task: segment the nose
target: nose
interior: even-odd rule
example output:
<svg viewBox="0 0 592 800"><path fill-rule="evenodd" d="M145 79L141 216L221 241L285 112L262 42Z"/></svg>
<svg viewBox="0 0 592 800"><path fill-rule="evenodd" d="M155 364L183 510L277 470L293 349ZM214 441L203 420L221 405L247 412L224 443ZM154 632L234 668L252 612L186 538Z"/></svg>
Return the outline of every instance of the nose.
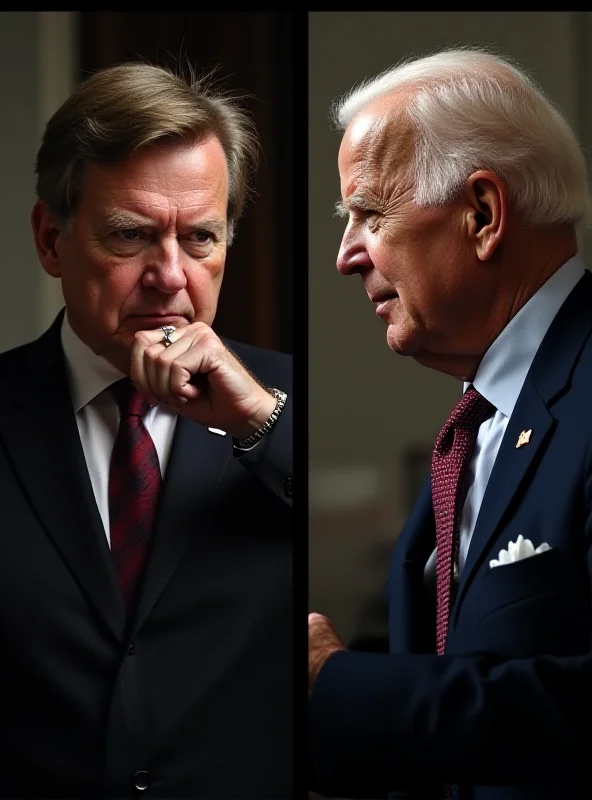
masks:
<svg viewBox="0 0 592 800"><path fill-rule="evenodd" d="M150 264L144 272L142 282L145 287L152 287L165 294L174 294L184 289L188 285L184 267L184 259L186 255L176 239L164 243L154 250Z"/></svg>
<svg viewBox="0 0 592 800"><path fill-rule="evenodd" d="M360 273L372 267L372 262L366 248L363 236L360 231L355 232L351 222L350 222L345 230L341 244L336 264L337 269L341 275L350 275Z"/></svg>

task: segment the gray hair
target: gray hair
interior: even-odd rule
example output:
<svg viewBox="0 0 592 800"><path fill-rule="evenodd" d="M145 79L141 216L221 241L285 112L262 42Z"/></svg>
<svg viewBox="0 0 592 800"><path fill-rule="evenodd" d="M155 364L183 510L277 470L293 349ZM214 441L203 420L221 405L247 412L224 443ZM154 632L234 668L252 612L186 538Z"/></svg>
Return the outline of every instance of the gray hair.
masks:
<svg viewBox="0 0 592 800"><path fill-rule="evenodd" d="M190 65L187 77L167 69L145 63L125 63L99 71L79 85L48 122L36 160L37 196L46 202L60 224L67 232L79 201L86 164L117 162L148 146L173 141L203 142L212 136L218 137L226 156L229 178L227 222L228 244L232 241L234 229L250 191L250 181L257 166L259 146L256 130L250 117L235 100L214 86L210 75L198 79Z"/></svg>
<svg viewBox="0 0 592 800"><path fill-rule="evenodd" d="M406 61L356 86L333 105L333 120L343 130L359 112L374 101L400 88L411 90L404 107L415 132L414 154L409 168L414 182L416 204L423 207L447 204L455 198L470 174L481 169L493 171L507 183L510 201L528 223L539 226L566 223L574 225L590 219L590 201L585 157L567 121L530 77L509 61L481 49L448 49L420 59Z"/></svg>

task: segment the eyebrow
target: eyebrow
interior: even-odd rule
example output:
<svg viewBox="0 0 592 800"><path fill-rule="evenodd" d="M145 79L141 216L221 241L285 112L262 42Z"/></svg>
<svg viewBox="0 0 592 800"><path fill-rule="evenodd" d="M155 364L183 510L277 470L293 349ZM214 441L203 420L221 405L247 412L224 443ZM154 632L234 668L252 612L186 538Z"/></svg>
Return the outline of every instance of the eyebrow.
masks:
<svg viewBox="0 0 592 800"><path fill-rule="evenodd" d="M153 219L134 212L119 210L115 210L105 215L104 226L112 229L123 230L141 227L158 228L158 223ZM227 227L226 222L216 218L208 218L183 226L193 230L204 230L213 234L222 239L226 234Z"/></svg>
<svg viewBox="0 0 592 800"><path fill-rule="evenodd" d="M337 216L346 217L352 208L363 211L372 210L373 205L362 191L356 191L349 197L346 200L340 199L335 203L335 212Z"/></svg>
<svg viewBox="0 0 592 800"><path fill-rule="evenodd" d="M124 229L138 227L157 227L155 221L149 218L133 212L115 210L106 214L104 218L104 225L111 228Z"/></svg>

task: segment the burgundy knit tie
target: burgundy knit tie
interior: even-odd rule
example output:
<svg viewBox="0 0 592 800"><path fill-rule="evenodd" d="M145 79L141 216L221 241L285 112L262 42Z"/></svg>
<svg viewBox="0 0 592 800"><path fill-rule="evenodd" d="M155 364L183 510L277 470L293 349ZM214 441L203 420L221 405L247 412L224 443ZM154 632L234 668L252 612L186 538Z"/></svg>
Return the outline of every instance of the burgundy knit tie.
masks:
<svg viewBox="0 0 592 800"><path fill-rule="evenodd" d="M120 422L111 457L109 480L109 507L111 550L128 612L132 612L138 583L145 564L162 480L157 453L152 439L144 426L142 418L149 408L149 404L142 397L131 381L127 378L119 381L111 387L120 411Z"/></svg>
<svg viewBox="0 0 592 800"><path fill-rule="evenodd" d="M470 386L454 409L436 440L433 454L431 472L432 497L436 528L437 562L437 596L436 645L438 655L443 655L448 629L454 568L458 546L458 532L460 515L466 494L466 472L480 425L495 412L494 406L481 396L474 387Z"/></svg>

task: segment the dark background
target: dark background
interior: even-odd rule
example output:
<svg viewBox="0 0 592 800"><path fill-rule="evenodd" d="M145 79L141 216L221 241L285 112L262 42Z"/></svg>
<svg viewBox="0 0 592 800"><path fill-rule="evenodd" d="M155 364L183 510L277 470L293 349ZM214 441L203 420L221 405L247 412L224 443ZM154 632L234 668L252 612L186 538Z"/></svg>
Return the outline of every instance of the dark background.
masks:
<svg viewBox="0 0 592 800"><path fill-rule="evenodd" d="M262 153L254 187L256 194L246 207L227 257L225 277L214 327L219 334L270 349L292 353L292 159L292 84L292 30L289 12L203 12L196 13L182 12L80 12L80 81L98 70L118 63L141 60L162 66L174 67L178 61L192 64L200 74L216 68L216 76L233 95L250 95L240 102L251 112L259 133Z"/></svg>

